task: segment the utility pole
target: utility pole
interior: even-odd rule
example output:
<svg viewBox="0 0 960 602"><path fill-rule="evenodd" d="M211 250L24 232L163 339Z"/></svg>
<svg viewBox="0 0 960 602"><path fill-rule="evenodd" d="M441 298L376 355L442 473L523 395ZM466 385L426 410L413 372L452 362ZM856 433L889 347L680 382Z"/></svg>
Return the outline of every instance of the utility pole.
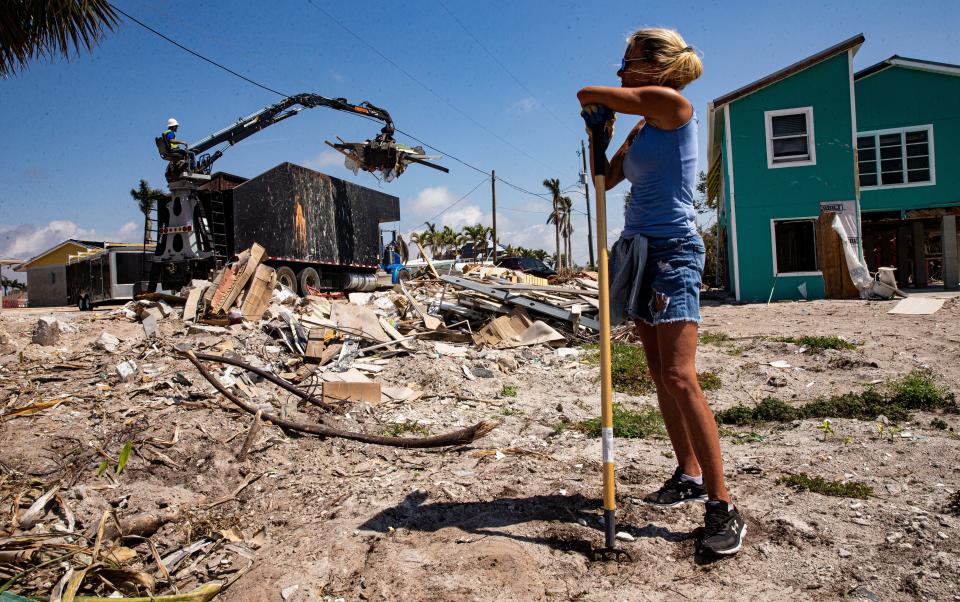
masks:
<svg viewBox="0 0 960 602"><path fill-rule="evenodd" d="M584 141L581 139L581 154L583 161L583 171L581 175L581 180L583 184L586 200L587 217L588 225L587 229L588 237L589 263L590 267L595 267L593 235L593 229L591 217L591 213L589 189L587 182L587 159Z"/></svg>
<svg viewBox="0 0 960 602"><path fill-rule="evenodd" d="M497 258L497 234L496 211L496 194L495 183L496 181L495 170L491 170L491 175L492 210L492 227L493 249L493 262L496 266Z"/></svg>

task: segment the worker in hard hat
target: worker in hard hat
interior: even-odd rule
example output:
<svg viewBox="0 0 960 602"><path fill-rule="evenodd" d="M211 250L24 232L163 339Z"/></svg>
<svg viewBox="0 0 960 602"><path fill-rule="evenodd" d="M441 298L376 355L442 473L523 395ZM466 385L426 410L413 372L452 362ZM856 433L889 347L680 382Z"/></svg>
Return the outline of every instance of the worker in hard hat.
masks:
<svg viewBox="0 0 960 602"><path fill-rule="evenodd" d="M176 135L179 125L178 121L173 118L169 118L167 124L167 129L163 132L162 137L167 146L167 152L172 155L180 156L186 159L189 155L187 150L189 147L188 143L177 139Z"/></svg>

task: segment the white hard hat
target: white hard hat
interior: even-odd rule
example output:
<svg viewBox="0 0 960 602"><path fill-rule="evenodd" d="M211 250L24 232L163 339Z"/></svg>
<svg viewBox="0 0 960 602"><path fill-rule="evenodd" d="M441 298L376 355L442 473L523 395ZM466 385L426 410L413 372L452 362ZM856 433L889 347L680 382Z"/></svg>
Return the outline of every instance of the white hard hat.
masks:
<svg viewBox="0 0 960 602"><path fill-rule="evenodd" d="M170 127L179 126L179 124L176 119L172 118L170 118L167 123L167 127Z"/></svg>

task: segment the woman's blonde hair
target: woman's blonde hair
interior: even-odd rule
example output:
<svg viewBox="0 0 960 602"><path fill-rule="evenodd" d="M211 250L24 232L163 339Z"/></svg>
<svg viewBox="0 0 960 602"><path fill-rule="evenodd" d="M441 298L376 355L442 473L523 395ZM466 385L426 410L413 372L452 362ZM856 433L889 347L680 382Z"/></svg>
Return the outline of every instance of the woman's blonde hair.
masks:
<svg viewBox="0 0 960 602"><path fill-rule="evenodd" d="M677 31L664 28L645 28L636 31L627 38L628 48L625 56L627 57L626 71L646 75L658 84L679 90L700 77L703 71L703 65L697 52L689 46ZM630 59L639 59L633 63Z"/></svg>

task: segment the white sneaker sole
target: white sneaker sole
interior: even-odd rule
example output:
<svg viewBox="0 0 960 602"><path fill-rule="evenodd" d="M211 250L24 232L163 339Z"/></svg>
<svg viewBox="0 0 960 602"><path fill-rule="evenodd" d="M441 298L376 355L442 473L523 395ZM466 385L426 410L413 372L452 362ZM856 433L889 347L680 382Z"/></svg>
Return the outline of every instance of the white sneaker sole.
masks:
<svg viewBox="0 0 960 602"><path fill-rule="evenodd" d="M704 503L709 500L707 496L702 496L695 498L690 498L679 501L672 504L659 504L657 503L644 501L643 503L650 506L662 508L674 508L687 503Z"/></svg>

